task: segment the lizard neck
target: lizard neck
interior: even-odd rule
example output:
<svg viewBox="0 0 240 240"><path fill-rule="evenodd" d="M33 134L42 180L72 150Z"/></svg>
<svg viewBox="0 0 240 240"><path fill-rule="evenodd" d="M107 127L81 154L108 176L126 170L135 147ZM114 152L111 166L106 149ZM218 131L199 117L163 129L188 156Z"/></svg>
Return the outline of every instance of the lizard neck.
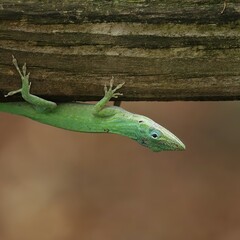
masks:
<svg viewBox="0 0 240 240"><path fill-rule="evenodd" d="M123 135L124 136L126 136L134 140L137 140L138 138L139 125L137 120L135 114L128 112L124 110L124 112L121 112L116 114L107 120L105 121L103 121L104 128L104 132L106 132Z"/></svg>

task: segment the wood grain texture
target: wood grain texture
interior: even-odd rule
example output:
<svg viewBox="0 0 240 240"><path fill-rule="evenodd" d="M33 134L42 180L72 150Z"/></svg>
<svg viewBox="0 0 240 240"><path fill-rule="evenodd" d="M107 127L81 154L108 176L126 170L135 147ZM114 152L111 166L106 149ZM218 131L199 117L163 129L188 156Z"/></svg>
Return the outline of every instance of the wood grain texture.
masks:
<svg viewBox="0 0 240 240"><path fill-rule="evenodd" d="M127 82L122 89L124 96L120 98L125 101L138 100L240 100L240 1L228 1L225 11L221 14L224 1L194 0L179 1L175 0L161 1L128 0L110 1L51 1L45 3L36 0L28 1L9 1L1 0L0 6L0 101L11 101L21 99L18 95L4 100L3 94L20 87L20 80L11 62L11 55L15 56L20 64L27 62L28 69L31 73L32 93L57 101L90 100L99 100L103 94L103 86L113 75L116 83Z"/></svg>

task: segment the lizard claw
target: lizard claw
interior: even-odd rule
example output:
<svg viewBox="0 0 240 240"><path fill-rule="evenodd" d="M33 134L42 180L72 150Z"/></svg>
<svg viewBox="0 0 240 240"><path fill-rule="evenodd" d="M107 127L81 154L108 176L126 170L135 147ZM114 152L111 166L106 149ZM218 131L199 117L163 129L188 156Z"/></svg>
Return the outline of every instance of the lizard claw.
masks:
<svg viewBox="0 0 240 240"><path fill-rule="evenodd" d="M107 86L105 82L104 87L104 91L106 96L108 89L107 91Z"/></svg>
<svg viewBox="0 0 240 240"><path fill-rule="evenodd" d="M112 90L114 81L114 78L113 75L110 81L109 90Z"/></svg>
<svg viewBox="0 0 240 240"><path fill-rule="evenodd" d="M125 82L122 83L117 85L115 89L113 89L113 92L115 92L122 87L125 83ZM122 94L121 93L121 95L122 95Z"/></svg>
<svg viewBox="0 0 240 240"><path fill-rule="evenodd" d="M113 93L112 97L114 98L118 98L118 96L122 96L124 94L120 93Z"/></svg>

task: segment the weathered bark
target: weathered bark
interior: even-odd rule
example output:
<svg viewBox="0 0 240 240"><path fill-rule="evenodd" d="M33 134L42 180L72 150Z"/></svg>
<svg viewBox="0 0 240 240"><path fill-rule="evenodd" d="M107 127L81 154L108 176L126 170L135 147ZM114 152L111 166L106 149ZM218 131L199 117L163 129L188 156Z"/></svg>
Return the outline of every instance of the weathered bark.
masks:
<svg viewBox="0 0 240 240"><path fill-rule="evenodd" d="M3 94L20 87L20 80L11 62L12 54L16 57L21 64L26 61L28 69L31 73L32 93L51 99L59 101L84 100L98 100L103 94L103 85L114 75L116 83L127 82L121 91L125 94L121 100L229 100L240 99L240 1L229 1L225 10L221 15L224 1L187 0L183 1L170 0L166 1L129 0L109 1L50 1L45 3L35 0L6 1L0 0L0 99L4 101ZM20 99L16 97L6 99L10 101Z"/></svg>

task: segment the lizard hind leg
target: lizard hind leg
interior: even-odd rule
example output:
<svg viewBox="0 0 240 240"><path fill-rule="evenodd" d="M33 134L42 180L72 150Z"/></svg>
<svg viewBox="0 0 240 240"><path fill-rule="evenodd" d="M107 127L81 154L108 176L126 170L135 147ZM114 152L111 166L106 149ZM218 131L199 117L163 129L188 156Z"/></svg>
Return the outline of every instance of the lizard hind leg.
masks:
<svg viewBox="0 0 240 240"><path fill-rule="evenodd" d="M37 96L31 94L30 92L31 82L29 82L29 79L30 73L27 73L26 66L26 62L23 66L21 71L18 65L16 58L13 55L13 63L21 78L22 82L22 88L18 89L19 90L12 91L5 95L5 97L11 96L15 94L20 92L24 100L29 103L39 112L49 112L53 110L57 105L56 103L46 100Z"/></svg>
<svg viewBox="0 0 240 240"><path fill-rule="evenodd" d="M18 93L22 93L24 88L25 92L28 91L29 93L29 77L30 73L29 72L26 76L26 63L24 64L22 68L22 73L21 70L19 68L17 61L14 56L13 57L12 55L13 59L12 61L20 76L22 81L22 88L21 88L17 90L11 91L4 96L6 97L11 96L16 94Z"/></svg>

